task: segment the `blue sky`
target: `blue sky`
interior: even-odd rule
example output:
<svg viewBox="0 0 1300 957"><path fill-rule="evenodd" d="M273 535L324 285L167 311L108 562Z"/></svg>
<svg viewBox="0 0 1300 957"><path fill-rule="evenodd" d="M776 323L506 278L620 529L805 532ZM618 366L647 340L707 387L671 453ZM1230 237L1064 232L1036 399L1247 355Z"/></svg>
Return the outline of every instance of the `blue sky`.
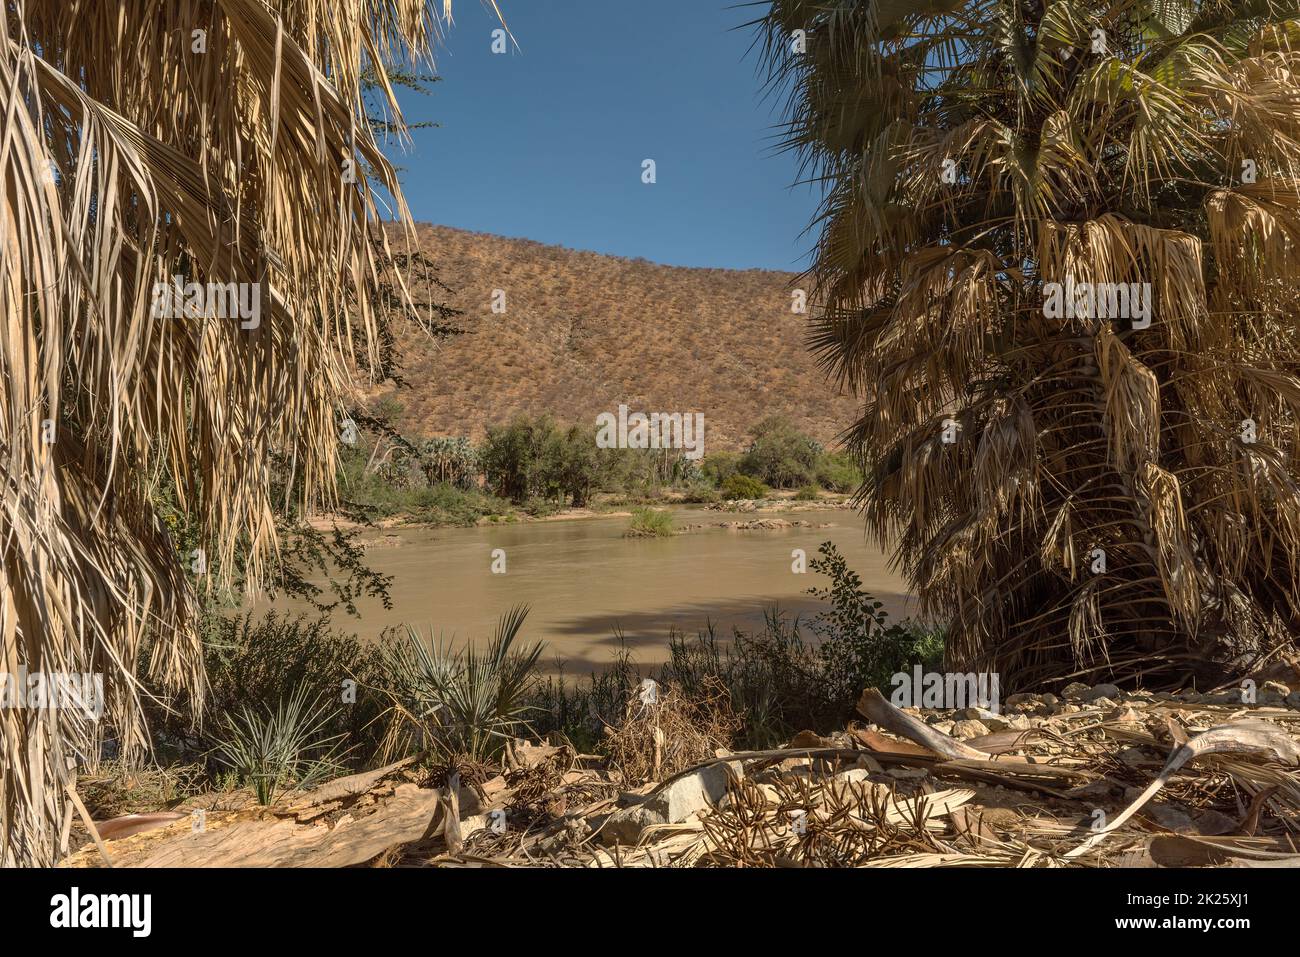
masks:
<svg viewBox="0 0 1300 957"><path fill-rule="evenodd" d="M762 9L713 0L660 0L652 5L625 0L499 0L519 48L501 56L491 53L491 31L499 25L475 0L457 0L455 23L436 59L441 80L428 96L404 92L400 97L408 121L435 121L440 128L415 131L410 150L389 149L390 157L402 167L407 200L417 220L678 265L738 268L801 269L812 241L804 232L817 197L807 186L792 188L798 173L793 155L773 149L780 100L763 97L752 28L740 28ZM642 184L642 162L649 157L657 163L657 184Z"/></svg>

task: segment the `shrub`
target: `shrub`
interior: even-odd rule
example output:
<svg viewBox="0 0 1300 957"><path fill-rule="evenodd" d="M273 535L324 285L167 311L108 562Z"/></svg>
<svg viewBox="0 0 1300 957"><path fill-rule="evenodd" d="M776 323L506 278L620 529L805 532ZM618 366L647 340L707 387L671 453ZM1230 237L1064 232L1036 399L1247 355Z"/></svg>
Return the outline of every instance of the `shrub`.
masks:
<svg viewBox="0 0 1300 957"><path fill-rule="evenodd" d="M722 485L721 492L722 497L727 500L745 500L760 499L766 496L769 490L764 484L744 474L736 473L729 476Z"/></svg>
<svg viewBox="0 0 1300 957"><path fill-rule="evenodd" d="M205 707L208 728L225 734L231 721L250 709L257 716L274 712L301 692L311 701L337 701L343 706L331 712L320 732L324 737L344 737L354 745L347 758L355 763L366 763L380 746L374 721L383 711L380 699L368 689L378 677L378 649L362 643L355 635L330 628L327 619L290 618L271 613L257 620L251 613L231 620L211 613L204 623L204 660L208 683ZM146 697L150 728L154 729L158 750L186 761L212 754L214 735L192 726L192 703L187 697L170 698L151 688L156 700ZM355 701L344 700L345 681L355 682Z"/></svg>
<svg viewBox="0 0 1300 957"><path fill-rule="evenodd" d="M473 488L465 489L445 483L438 483L433 485L410 492L403 502L405 507L398 510L407 512L413 520L439 525L472 526L484 517L508 511L510 506L507 501L489 493Z"/></svg>
<svg viewBox="0 0 1300 957"><path fill-rule="evenodd" d="M721 487L729 477L737 473L740 457L737 453L722 451L706 455L701 461L701 474L716 487Z"/></svg>
<svg viewBox="0 0 1300 957"><path fill-rule="evenodd" d="M702 484L693 484L686 489L683 499L686 503L695 504L712 504L722 501L722 497L717 490L711 486Z"/></svg>
<svg viewBox="0 0 1300 957"><path fill-rule="evenodd" d="M674 521L672 513L666 510L658 510L645 507L638 507L633 510L629 529L630 533L638 535L660 537L671 536L674 532Z"/></svg>
<svg viewBox="0 0 1300 957"><path fill-rule="evenodd" d="M342 766L337 753L341 735L330 735L325 732L335 721L336 711L308 697L306 688L300 688L288 698L280 701L274 709L242 706L236 714L225 714L222 735L213 751L216 759L235 773L239 784L250 787L261 805L271 805L284 788L306 789L341 772Z"/></svg>
<svg viewBox="0 0 1300 957"><path fill-rule="evenodd" d="M853 716L861 691L871 686L888 693L891 675L920 664L929 671L942 665L944 631L908 621L890 623L879 602L861 588L861 583L829 541L820 547L821 558L810 563L815 570L830 577L830 588L809 590L811 594L830 603L830 608L814 616L809 628L816 640L805 640L799 619L789 620L774 608L765 612L763 628L748 633L735 628L730 643L720 641L711 625L691 638L675 633L670 638L670 654L661 679L668 685L680 688L685 696L708 695L709 679L717 679L727 688L732 708L744 723L739 742L747 747L766 748L786 740L795 732L806 729L825 734L839 729Z"/></svg>
<svg viewBox="0 0 1300 957"><path fill-rule="evenodd" d="M777 488L790 488L810 483L815 476L818 463L823 454L823 447L810 437L796 429L787 418L774 416L763 420L751 430L753 441L738 465L741 471Z"/></svg>
<svg viewBox="0 0 1300 957"><path fill-rule="evenodd" d="M676 632L670 636L669 660L662 672L663 684L679 688L687 699L708 696L715 680L727 689L732 708L742 722L737 742L745 747L762 749L775 746L788 739L793 732L804 729L830 730L838 724L840 708L829 702L822 686L817 650L802 639L798 620L790 621L774 608L765 611L763 628L753 632L733 631L730 643L720 641L711 623L691 638Z"/></svg>
<svg viewBox="0 0 1300 957"><path fill-rule="evenodd" d="M941 665L944 648L943 631L908 621L891 624L881 602L862 588L860 576L849 568L833 543L825 542L819 548L820 556L809 563L814 570L831 578L830 588L809 588L809 594L829 602L832 608L815 615L810 628L822 639L819 649L829 696L845 702L854 701L863 689L871 687L887 690L892 675L920 664L927 669Z"/></svg>
<svg viewBox="0 0 1300 957"><path fill-rule="evenodd" d="M383 687L391 701L387 754L404 753L417 743L434 749L441 757L451 760L483 761L496 757L506 742L526 724L524 718L542 643L516 649L516 642L529 608L517 606L501 617L489 648L482 654L470 644L460 651L408 627L406 639L389 639L382 644Z"/></svg>
<svg viewBox="0 0 1300 957"><path fill-rule="evenodd" d="M579 752L590 753L604 747L607 728L613 727L624 713L629 698L639 686L643 676L633 661L622 632L615 627L616 654L610 668L590 671L583 682L574 682L566 679L561 661L558 675L548 677L534 685L528 700L528 729L541 737L562 736Z"/></svg>
<svg viewBox="0 0 1300 957"><path fill-rule="evenodd" d="M819 491L816 485L805 485L798 490L794 497L795 501L816 501L819 497Z"/></svg>
<svg viewBox="0 0 1300 957"><path fill-rule="evenodd" d="M844 494L855 492L864 483L864 476L857 463L847 454L840 452L824 454L817 465L816 480L822 487L832 491Z"/></svg>

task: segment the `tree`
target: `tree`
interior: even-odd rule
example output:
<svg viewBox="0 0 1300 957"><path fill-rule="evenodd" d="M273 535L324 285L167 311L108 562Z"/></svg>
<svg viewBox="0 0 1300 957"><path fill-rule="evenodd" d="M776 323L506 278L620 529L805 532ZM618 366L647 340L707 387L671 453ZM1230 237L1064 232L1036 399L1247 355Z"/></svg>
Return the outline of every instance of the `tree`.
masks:
<svg viewBox="0 0 1300 957"><path fill-rule="evenodd" d="M1169 0L1093 5L1067 0L898 0L774 0L763 24L772 83L792 94L787 138L826 189L816 253L813 340L827 367L863 401L850 441L866 470L864 512L873 537L893 547L927 614L951 616L950 666L1002 672L1004 687L1072 676L1107 676L1177 684L1200 672L1237 674L1300 627L1300 489L1296 466L1300 397L1296 270L1300 257L1300 146L1295 138L1297 6L1272 0ZM806 54L790 43L795 30L807 31Z"/></svg>
<svg viewBox="0 0 1300 957"><path fill-rule="evenodd" d="M562 436L552 419L547 416L532 418L520 415L507 425L489 427L480 452L482 466L487 483L493 492L516 503L523 503L532 497L552 495L553 490L558 491L558 466L562 456Z"/></svg>
<svg viewBox="0 0 1300 957"><path fill-rule="evenodd" d="M243 568L254 588L276 546L277 515L332 498L342 412L354 378L380 366L384 339L371 292L384 281L375 187L397 198L399 217L411 227L393 170L377 146L362 104L362 74L426 57L441 22L428 0L313 0L168 4L139 0L73 7L60 0L13 0L1 21L0 95L8 106L0 162L0 277L6 321L0 328L0 445L5 479L0 500L0 673L103 673L107 723L126 756L139 755L147 740L134 680L138 656L146 645L145 677L201 700L203 678L195 593L211 572L226 577ZM9 708L0 719L0 865L53 862L67 808L67 763L97 740L93 722L78 709ZM196 546L182 557L154 508L154 493L165 476L181 511L196 518ZM272 482L277 462L289 462L293 479ZM294 502L272 501L272 486L292 491ZM400 125L397 103L386 86L387 113ZM168 293L178 276L188 305Z"/></svg>
<svg viewBox="0 0 1300 957"><path fill-rule="evenodd" d="M761 421L751 429L752 442L740 463L740 470L776 488L790 488L808 484L815 477L824 449L814 440L800 431L784 416L771 416Z"/></svg>

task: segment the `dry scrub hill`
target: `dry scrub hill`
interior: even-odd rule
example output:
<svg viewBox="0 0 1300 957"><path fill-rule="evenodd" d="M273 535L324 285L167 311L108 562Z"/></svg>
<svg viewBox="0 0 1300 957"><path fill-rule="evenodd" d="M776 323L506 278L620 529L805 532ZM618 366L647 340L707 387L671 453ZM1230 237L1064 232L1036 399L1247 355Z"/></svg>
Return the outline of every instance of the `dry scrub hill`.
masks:
<svg viewBox="0 0 1300 957"><path fill-rule="evenodd" d="M401 336L403 371L409 387L395 393L404 406L402 427L410 435L483 435L486 427L521 413L549 413L559 420L595 422L596 415L626 402L631 411L704 412L707 450L741 448L747 428L768 414L783 413L828 445L851 419L855 404L826 380L804 347L805 317L791 312L793 274L760 270L737 271L673 267L444 227L420 226L419 245L453 293L435 292L435 298L465 311L457 322L468 334L437 344L410 331ZM497 316L490 310L494 288L506 291L506 314ZM395 394L390 387L376 396Z"/></svg>

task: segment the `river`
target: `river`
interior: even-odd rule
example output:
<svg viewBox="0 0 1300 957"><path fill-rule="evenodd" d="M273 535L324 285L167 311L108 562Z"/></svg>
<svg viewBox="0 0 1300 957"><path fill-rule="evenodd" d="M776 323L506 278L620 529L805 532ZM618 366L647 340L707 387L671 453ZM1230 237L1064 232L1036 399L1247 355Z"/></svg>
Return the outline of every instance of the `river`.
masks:
<svg viewBox="0 0 1300 957"><path fill-rule="evenodd" d="M594 518L455 528L393 530L393 544L369 548L366 561L375 570L392 576L390 611L375 599L358 603L359 620L336 613L335 624L371 639L388 627L408 623L447 637L487 642L498 615L517 602L532 606L522 637L546 642L545 664L553 671L558 657L570 674L608 665L617 650L616 628L641 664L664 659L671 627L694 633L711 620L727 636L733 626L752 629L761 624L763 609L775 604L784 612L806 616L825 606L805 591L828 584L824 575L792 572L793 549L803 549L811 560L821 542L832 541L892 616L916 611L902 579L887 569L886 557L866 542L860 517L848 510L789 511L774 515L673 507L676 526L708 525L667 538L627 538L628 517ZM775 518L832 527L744 530L717 528L722 522ZM295 602L280 600L266 607L293 612L306 610ZM496 549L504 550L505 573L492 573Z"/></svg>

